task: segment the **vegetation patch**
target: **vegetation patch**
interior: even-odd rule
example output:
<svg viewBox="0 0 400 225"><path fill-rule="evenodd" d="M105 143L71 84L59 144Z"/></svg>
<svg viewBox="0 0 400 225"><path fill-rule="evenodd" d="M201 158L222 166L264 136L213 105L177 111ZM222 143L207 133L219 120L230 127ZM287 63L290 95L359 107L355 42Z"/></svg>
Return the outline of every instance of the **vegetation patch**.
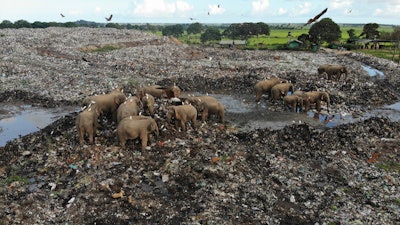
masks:
<svg viewBox="0 0 400 225"><path fill-rule="evenodd" d="M124 47L118 44L105 44L103 45L91 45L84 47L80 48L80 51L88 53L93 52L106 52L116 50L123 48Z"/></svg>

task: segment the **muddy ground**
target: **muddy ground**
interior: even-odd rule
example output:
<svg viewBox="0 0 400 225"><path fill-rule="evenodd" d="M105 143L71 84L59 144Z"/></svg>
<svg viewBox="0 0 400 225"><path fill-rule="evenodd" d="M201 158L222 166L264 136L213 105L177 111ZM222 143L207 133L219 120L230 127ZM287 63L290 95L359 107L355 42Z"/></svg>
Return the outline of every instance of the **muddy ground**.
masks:
<svg viewBox="0 0 400 225"><path fill-rule="evenodd" d="M0 224L393 224L400 223L399 158L400 123L380 115L333 127L316 126L306 123L294 123L281 129L261 129L243 130L238 124L228 120L223 125L213 118L198 129L179 132L166 122L162 106L169 103L165 100L157 100L160 136L152 141L149 160L142 156L138 143L132 140L127 149L120 148L115 133L116 124L106 117L102 116L94 145L79 145L75 127L76 112L67 115L41 130L9 142L0 152ZM1 87L0 102L24 101L29 104L51 107L78 105L84 96L108 91L116 85L122 85L127 93L134 94L139 86L151 83L163 85L178 84L184 93L221 93L239 96L252 96L254 84L259 80L275 75L291 80L299 90L325 90L331 94L332 110L328 113L324 105L323 113L328 116L350 114L358 118L370 109L399 102L398 92L400 71L398 64L361 54L323 50L316 53L291 51L249 51L234 49L186 46L174 40L134 31L107 29L75 28L70 29L51 28L40 30L25 29L15 30L3 30L1 54ZM327 81L316 74L316 67L323 63L343 63L353 69L349 80L336 82ZM266 113L289 110L279 103L274 104L263 98ZM384 72L384 77L371 77L361 68L362 63ZM86 51L110 43L118 43L120 49L104 52Z"/></svg>

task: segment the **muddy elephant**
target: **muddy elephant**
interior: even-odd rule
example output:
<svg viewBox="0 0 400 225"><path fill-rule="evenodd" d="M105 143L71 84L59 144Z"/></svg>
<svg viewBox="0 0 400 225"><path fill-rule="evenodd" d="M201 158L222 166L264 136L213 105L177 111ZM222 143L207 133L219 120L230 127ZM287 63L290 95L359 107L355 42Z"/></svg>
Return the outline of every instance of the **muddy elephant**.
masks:
<svg viewBox="0 0 400 225"><path fill-rule="evenodd" d="M197 117L197 109L193 106L189 104L189 105L168 106L167 111L167 122L170 123L173 117L175 120L175 127L178 131L179 127L180 127L182 131L186 131L186 123L190 121L191 123L192 128L194 129L198 126Z"/></svg>
<svg viewBox="0 0 400 225"><path fill-rule="evenodd" d="M143 154L147 155L146 149L149 139L150 134L155 134L158 138L159 130L156 121L150 117L133 116L131 117L127 117L121 120L117 127L117 133L119 142L122 148L125 148L127 140L140 138L141 142L141 149Z"/></svg>
<svg viewBox="0 0 400 225"><path fill-rule="evenodd" d="M118 123L123 119L130 116L135 116L139 114L138 103L139 105L140 101L136 96L132 96L127 99L121 104L119 106L117 110L117 123Z"/></svg>
<svg viewBox="0 0 400 225"><path fill-rule="evenodd" d="M141 100L143 108L144 113L148 114L149 115L154 116L154 112L155 112L154 108L155 100L153 96L149 94L146 93L142 98Z"/></svg>
<svg viewBox="0 0 400 225"><path fill-rule="evenodd" d="M102 113L109 114L111 115L113 120L116 121L117 119L117 110L120 104L126 100L126 96L120 88L119 88L112 90L110 93L106 94L102 94L93 96L89 96L84 99L82 105L87 107L92 101L96 102L97 106Z"/></svg>
<svg viewBox="0 0 400 225"><path fill-rule="evenodd" d="M307 92L303 91L297 91L293 93L293 94L301 97L308 100L309 101L308 106L305 110L308 111L313 103L314 105L315 103L317 111L320 112L322 108L321 107L321 101L324 101L327 105L327 112L329 112L330 102L330 96L328 92L322 91L311 91Z"/></svg>
<svg viewBox="0 0 400 225"><path fill-rule="evenodd" d="M323 64L325 65L321 65L317 70L319 75L326 73L327 75L327 79L330 80L339 81L341 77L342 74L345 74L345 78L343 79L347 80L347 77L349 73L349 71L347 67L342 65L328 64Z"/></svg>
<svg viewBox="0 0 400 225"><path fill-rule="evenodd" d="M84 139L86 134L88 136L89 144L93 144L94 142L94 137L97 129L99 125L98 122L98 118L101 112L94 101L89 106L84 108L82 112L79 113L76 119L76 125L79 141L81 145L85 143Z"/></svg>
<svg viewBox="0 0 400 225"><path fill-rule="evenodd" d="M294 91L294 87L292 83L281 83L274 85L271 89L271 100L274 102L281 99L288 94L289 91L293 93Z"/></svg>
<svg viewBox="0 0 400 225"><path fill-rule="evenodd" d="M263 94L267 94L268 95L267 99L271 98L270 97L270 94L271 88L277 84L284 83L288 83L288 81L287 80L276 77L274 77L266 80L258 81L255 86L256 101L258 102Z"/></svg>
<svg viewBox="0 0 400 225"><path fill-rule="evenodd" d="M219 121L224 124L225 118L225 106L219 101L215 98L214 97L205 95L206 96L193 96L186 99L186 102L193 105L197 110L198 114L201 114L201 119L203 122L208 120L209 116L212 115L216 115L219 117Z"/></svg>
<svg viewBox="0 0 400 225"><path fill-rule="evenodd" d="M308 108L309 102L307 98L303 98L299 96L293 94L291 95L287 95L283 98L284 104L285 106L289 107L295 112L299 112L303 110L303 106L304 107Z"/></svg>
<svg viewBox="0 0 400 225"><path fill-rule="evenodd" d="M136 91L136 96L140 99L142 99L145 95L146 93L151 95L156 98L164 98L166 95L166 93L164 89L159 85L149 85L151 86L146 86L139 88L137 92Z"/></svg>

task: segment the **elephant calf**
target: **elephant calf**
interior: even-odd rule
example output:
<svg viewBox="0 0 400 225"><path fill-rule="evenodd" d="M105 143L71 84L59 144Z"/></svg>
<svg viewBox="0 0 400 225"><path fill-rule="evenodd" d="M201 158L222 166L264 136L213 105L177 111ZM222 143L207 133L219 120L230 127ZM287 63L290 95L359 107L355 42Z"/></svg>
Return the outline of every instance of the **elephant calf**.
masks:
<svg viewBox="0 0 400 225"><path fill-rule="evenodd" d="M195 107L191 105L180 105L176 106L170 106L168 107L167 116L167 123L171 122L171 119L174 118L175 120L175 128L179 130L179 124L180 126L182 131L186 131L186 123L190 121L193 129L194 129L198 126L197 119L197 111Z"/></svg>
<svg viewBox="0 0 400 225"><path fill-rule="evenodd" d="M80 145L84 144L84 138L86 134L88 135L89 143L92 144L94 143L94 138L98 125L98 118L101 112L96 104L97 103L92 103L80 113L78 115L76 119L76 126L78 134Z"/></svg>
<svg viewBox="0 0 400 225"><path fill-rule="evenodd" d="M304 105L307 109L309 106L309 100L308 102L307 98L303 98L299 96L293 94L291 95L287 95L283 98L284 104L285 106L290 107L295 112L300 111L298 112L302 111Z"/></svg>
<svg viewBox="0 0 400 225"><path fill-rule="evenodd" d="M158 138L159 130L157 124L155 120L149 117L143 117L139 116L137 117L127 117L121 120L117 127L117 131L118 139L122 148L125 148L127 140L140 138L142 147L142 153L147 155L146 149L148 142L150 134L154 133Z"/></svg>

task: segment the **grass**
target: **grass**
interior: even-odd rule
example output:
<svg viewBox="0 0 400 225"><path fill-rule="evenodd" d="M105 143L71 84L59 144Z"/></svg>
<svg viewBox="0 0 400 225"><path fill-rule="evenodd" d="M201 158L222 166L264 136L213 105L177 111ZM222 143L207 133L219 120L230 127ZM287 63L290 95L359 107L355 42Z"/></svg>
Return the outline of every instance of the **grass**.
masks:
<svg viewBox="0 0 400 225"><path fill-rule="evenodd" d="M400 163L396 162L381 162L376 164L377 167L386 171L393 172L400 172Z"/></svg>
<svg viewBox="0 0 400 225"><path fill-rule="evenodd" d="M14 182L28 183L29 182L28 179L17 175L10 175L12 176L5 178L7 179L0 180L0 185L2 186L6 186Z"/></svg>

